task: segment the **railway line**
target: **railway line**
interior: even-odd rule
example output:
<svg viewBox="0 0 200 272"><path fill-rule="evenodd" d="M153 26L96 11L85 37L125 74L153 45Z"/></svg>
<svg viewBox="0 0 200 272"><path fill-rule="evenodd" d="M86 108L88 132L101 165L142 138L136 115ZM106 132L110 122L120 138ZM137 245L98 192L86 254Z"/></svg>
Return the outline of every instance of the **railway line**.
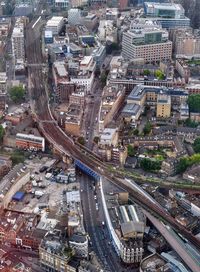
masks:
<svg viewBox="0 0 200 272"><path fill-rule="evenodd" d="M33 111L35 112L37 120L39 124L39 128L45 137L61 154L71 156L72 158L80 161L100 175L104 176L111 181L111 182L129 192L132 198L146 209L169 224L173 228L179 232L199 250L200 250L200 242L196 237L177 222L174 218L154 201L150 198L134 184L130 181L125 179L123 180L118 178L111 174L105 164L98 158L87 150L82 148L78 145L74 143L72 139L67 136L58 125L53 122L53 117L49 108L47 92L45 86L45 77L43 72L43 68L39 65L35 66L32 65L28 66L29 92L33 101L32 105L34 105ZM34 64L34 63L39 64L44 62L41 49L41 44L40 35L34 30L37 25L43 23L41 19L35 24L36 21L31 22L26 29L26 45L27 63ZM192 270L196 272L200 271L200 266L197 270ZM187 255L186 253L185 263L187 264ZM45 120L48 122L39 122Z"/></svg>

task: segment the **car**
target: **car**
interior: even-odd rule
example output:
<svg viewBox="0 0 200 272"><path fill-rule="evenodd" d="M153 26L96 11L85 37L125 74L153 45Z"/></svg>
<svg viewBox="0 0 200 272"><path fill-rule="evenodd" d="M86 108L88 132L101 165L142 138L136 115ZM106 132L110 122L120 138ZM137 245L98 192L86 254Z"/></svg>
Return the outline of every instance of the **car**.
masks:
<svg viewBox="0 0 200 272"><path fill-rule="evenodd" d="M40 174L41 173L47 170L49 168L46 166L42 166L39 170Z"/></svg>
<svg viewBox="0 0 200 272"><path fill-rule="evenodd" d="M35 174L39 174L39 172L35 171Z"/></svg>

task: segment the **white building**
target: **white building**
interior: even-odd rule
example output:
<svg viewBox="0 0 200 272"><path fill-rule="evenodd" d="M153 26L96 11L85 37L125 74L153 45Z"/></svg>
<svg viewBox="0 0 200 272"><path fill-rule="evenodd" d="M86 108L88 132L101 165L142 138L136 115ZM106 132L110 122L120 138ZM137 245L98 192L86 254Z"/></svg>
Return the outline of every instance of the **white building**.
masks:
<svg viewBox="0 0 200 272"><path fill-rule="evenodd" d="M77 75L73 76L70 77L70 81L73 83L77 84L79 86L85 86L86 90L86 91L88 94L91 90L94 80L94 73L96 65L94 60L92 56L85 56L81 61L79 67L79 71Z"/></svg>
<svg viewBox="0 0 200 272"><path fill-rule="evenodd" d="M48 19L46 26L46 31L52 31L53 35L58 35L64 25L64 18L61 16L56 16L52 17L49 21Z"/></svg>
<svg viewBox="0 0 200 272"><path fill-rule="evenodd" d="M80 234L74 234L70 237L69 242L70 247L74 249L75 251L76 256L78 257L87 258L88 256L88 240L86 235Z"/></svg>
<svg viewBox="0 0 200 272"><path fill-rule="evenodd" d="M69 5L69 1L67 0L53 0L53 4L55 8L64 9L66 9L68 6Z"/></svg>
<svg viewBox="0 0 200 272"><path fill-rule="evenodd" d="M116 146L118 142L118 132L116 128L105 128L102 133L100 137L100 139L99 144L103 146L112 146L110 145Z"/></svg>

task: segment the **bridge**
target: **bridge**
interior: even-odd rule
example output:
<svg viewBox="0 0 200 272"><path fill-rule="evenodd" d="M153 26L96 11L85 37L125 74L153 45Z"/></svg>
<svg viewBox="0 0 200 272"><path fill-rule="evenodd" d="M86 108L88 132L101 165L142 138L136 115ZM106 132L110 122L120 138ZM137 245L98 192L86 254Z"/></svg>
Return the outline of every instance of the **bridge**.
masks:
<svg viewBox="0 0 200 272"><path fill-rule="evenodd" d="M90 168L80 161L79 160L75 160L75 166L86 174L94 179L94 180L99 181L100 179L100 175L99 175Z"/></svg>

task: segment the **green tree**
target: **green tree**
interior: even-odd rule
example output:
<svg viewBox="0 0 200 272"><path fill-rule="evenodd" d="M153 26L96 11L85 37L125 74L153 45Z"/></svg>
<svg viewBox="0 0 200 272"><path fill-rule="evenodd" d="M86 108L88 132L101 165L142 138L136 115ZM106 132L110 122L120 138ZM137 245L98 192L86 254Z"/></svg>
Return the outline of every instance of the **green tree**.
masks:
<svg viewBox="0 0 200 272"><path fill-rule="evenodd" d="M84 145L85 145L85 141L84 137L80 136L82 137L79 137L77 141L78 141L79 144Z"/></svg>
<svg viewBox="0 0 200 272"><path fill-rule="evenodd" d="M144 69L143 74L145 76L149 76L150 74L150 70L146 69Z"/></svg>
<svg viewBox="0 0 200 272"><path fill-rule="evenodd" d="M140 165L140 166L143 170L153 172L157 171L161 169L161 161L157 160L153 160L148 158L145 158L141 160Z"/></svg>
<svg viewBox="0 0 200 272"><path fill-rule="evenodd" d="M144 126L143 131L144 135L148 135L151 131L152 130L152 126L150 122L149 121L145 124L145 128Z"/></svg>
<svg viewBox="0 0 200 272"><path fill-rule="evenodd" d="M0 142L2 142L4 134L5 134L5 131L2 125L0 125Z"/></svg>
<svg viewBox="0 0 200 272"><path fill-rule="evenodd" d="M104 88L104 86L105 86L107 81L107 77L108 73L104 71L101 73L100 80L102 84Z"/></svg>
<svg viewBox="0 0 200 272"><path fill-rule="evenodd" d="M11 88L9 92L10 94L10 96L13 101L13 102L18 103L23 101L25 93L25 91L23 87L24 86L15 86Z"/></svg>
<svg viewBox="0 0 200 272"><path fill-rule="evenodd" d="M127 146L128 156L133 157L135 155L135 151L133 146L131 145L129 145Z"/></svg>
<svg viewBox="0 0 200 272"><path fill-rule="evenodd" d="M165 78L165 77L164 73L160 70L156 70L155 73L156 78L160 80L164 80Z"/></svg>
<svg viewBox="0 0 200 272"><path fill-rule="evenodd" d="M133 132L134 135L137 136L139 135L139 130L136 128Z"/></svg>
<svg viewBox="0 0 200 272"><path fill-rule="evenodd" d="M200 153L200 138L196 138L198 139L195 139L193 146L195 153Z"/></svg>
<svg viewBox="0 0 200 272"><path fill-rule="evenodd" d="M177 166L177 173L182 173L186 170L189 165L189 163L188 158L184 157L182 158L181 158Z"/></svg>
<svg viewBox="0 0 200 272"><path fill-rule="evenodd" d="M188 103L190 112L195 112L200 113L200 94L192 94L194 95L190 95L188 99Z"/></svg>
<svg viewBox="0 0 200 272"><path fill-rule="evenodd" d="M95 136L93 140L97 145L100 139L98 136Z"/></svg>

